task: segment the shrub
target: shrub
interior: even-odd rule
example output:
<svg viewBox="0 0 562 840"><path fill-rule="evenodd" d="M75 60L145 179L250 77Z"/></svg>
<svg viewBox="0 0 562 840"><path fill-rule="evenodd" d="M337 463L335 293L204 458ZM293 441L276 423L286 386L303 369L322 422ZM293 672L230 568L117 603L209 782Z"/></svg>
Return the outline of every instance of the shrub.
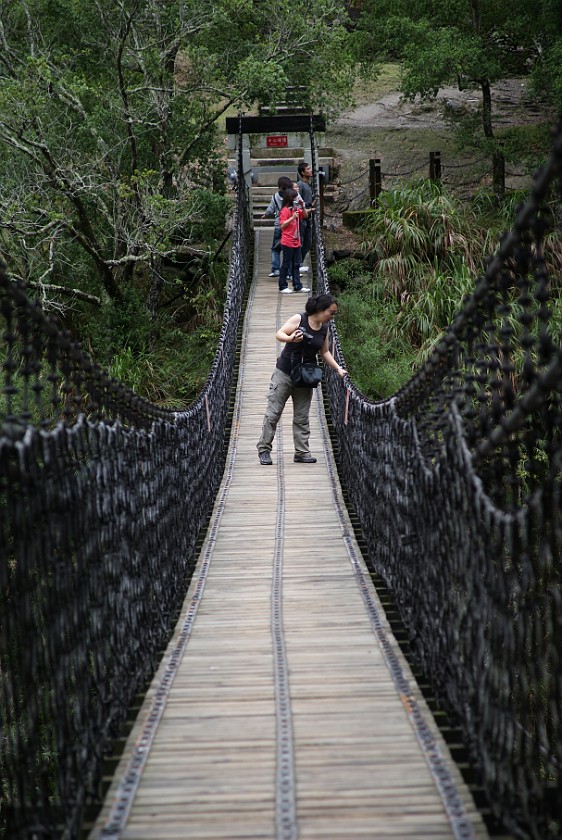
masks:
<svg viewBox="0 0 562 840"><path fill-rule="evenodd" d="M338 329L350 374L367 396L377 399L392 395L425 359L440 336L461 308L465 297L473 290L476 278L483 273L485 257L496 250L502 233L511 227L517 207L527 194L511 193L499 207L496 197L484 192L478 193L470 205L463 206L444 191L441 186L425 181L418 181L381 195L378 206L363 229L364 241L362 245L370 271L338 265L329 269L330 284L334 273L341 290ZM551 298L547 305L550 313L549 333L558 341L562 307L560 283L556 280L562 268L562 237L555 203L543 212L551 217L550 232L545 235L545 256L551 279ZM521 328L514 313L511 327L516 334ZM516 369L520 371L523 359L515 359Z"/></svg>

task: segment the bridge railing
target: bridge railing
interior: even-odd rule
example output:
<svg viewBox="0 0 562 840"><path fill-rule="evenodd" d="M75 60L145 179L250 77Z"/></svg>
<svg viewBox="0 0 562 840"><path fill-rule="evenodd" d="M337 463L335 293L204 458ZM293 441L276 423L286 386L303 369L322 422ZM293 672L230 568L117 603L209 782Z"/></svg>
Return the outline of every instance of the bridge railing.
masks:
<svg viewBox="0 0 562 840"><path fill-rule="evenodd" d="M100 370L74 342L0 269L0 327L4 349L0 402L0 828L10 840L77 837L89 803L99 804L102 767L115 739L120 736L133 699L147 684L172 631L194 567L198 535L208 520L224 468L238 330L244 295L253 270L252 237L244 179L239 177L226 305L219 344L210 375L198 399L184 412L165 411L141 399Z"/></svg>
<svg viewBox="0 0 562 840"><path fill-rule="evenodd" d="M382 402L368 401L349 380L345 391L337 377L327 370L326 384L338 445L338 466L368 544L370 561L393 593L410 636L412 651L441 699L464 731L465 739L497 815L517 836L543 840L562 836L562 322L560 315L562 250L560 194L554 191L562 172L562 123L556 132L551 159L535 177L532 193L457 317L437 345L430 359L394 397ZM315 243L319 289L329 289L321 235L316 219ZM335 355L345 363L335 328L331 324Z"/></svg>

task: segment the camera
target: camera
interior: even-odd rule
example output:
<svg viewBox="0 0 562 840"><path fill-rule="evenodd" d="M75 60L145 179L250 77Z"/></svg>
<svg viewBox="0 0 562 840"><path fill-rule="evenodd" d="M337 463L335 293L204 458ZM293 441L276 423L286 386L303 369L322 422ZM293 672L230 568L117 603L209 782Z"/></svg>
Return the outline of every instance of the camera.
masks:
<svg viewBox="0 0 562 840"><path fill-rule="evenodd" d="M302 334L303 338L303 339L307 339L311 340L315 337L309 333L301 326L298 329L301 334Z"/></svg>

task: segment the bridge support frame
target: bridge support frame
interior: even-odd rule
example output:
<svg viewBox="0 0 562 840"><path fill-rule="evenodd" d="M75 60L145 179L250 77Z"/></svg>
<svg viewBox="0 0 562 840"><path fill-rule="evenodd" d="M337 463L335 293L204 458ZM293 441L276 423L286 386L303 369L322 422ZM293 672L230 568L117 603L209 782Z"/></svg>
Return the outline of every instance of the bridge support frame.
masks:
<svg viewBox="0 0 562 840"><path fill-rule="evenodd" d="M304 145L304 160L312 164L312 132L324 132L326 128L324 115L306 114L284 114L269 116L242 116L226 118L226 131L229 136L229 146L232 147L229 135L236 135L234 146L237 150L238 142L242 142L242 158L245 183L248 189L250 200L250 214L253 214L252 197L252 185L253 175L250 164L251 153L249 134L277 134L302 133L307 137L307 141ZM315 196L320 194L319 173L315 170L314 177Z"/></svg>

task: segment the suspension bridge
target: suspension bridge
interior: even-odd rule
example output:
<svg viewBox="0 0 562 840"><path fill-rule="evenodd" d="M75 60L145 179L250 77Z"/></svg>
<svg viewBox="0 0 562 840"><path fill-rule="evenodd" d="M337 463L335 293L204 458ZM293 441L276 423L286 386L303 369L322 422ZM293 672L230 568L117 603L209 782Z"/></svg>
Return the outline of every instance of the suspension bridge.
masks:
<svg viewBox="0 0 562 840"><path fill-rule="evenodd" d="M109 377L2 271L0 276L4 350L0 459L0 685L2 806L0 824L6 838L174 839L179 838L413 838L560 837L562 793L562 631L560 502L562 357L553 312L560 285L544 244L561 219L553 191L562 171L562 127L555 136L552 156L535 178L533 191L463 308L426 363L392 399L375 404L329 370L313 400L311 437L317 464L293 464L289 405L276 436L273 467L259 465L256 447L276 353L275 329L304 305L305 295L280 296L269 274L269 234L251 227L240 139L237 199L224 323L212 371L198 399L184 412L167 411L140 399ZM477 805L446 731L436 724L443 710L454 723L489 813ZM313 262L317 291L328 290L321 229L316 219ZM334 355L345 364L335 327L329 333ZM390 617L396 611L405 630L401 645ZM438 702L426 699L425 682Z"/></svg>

